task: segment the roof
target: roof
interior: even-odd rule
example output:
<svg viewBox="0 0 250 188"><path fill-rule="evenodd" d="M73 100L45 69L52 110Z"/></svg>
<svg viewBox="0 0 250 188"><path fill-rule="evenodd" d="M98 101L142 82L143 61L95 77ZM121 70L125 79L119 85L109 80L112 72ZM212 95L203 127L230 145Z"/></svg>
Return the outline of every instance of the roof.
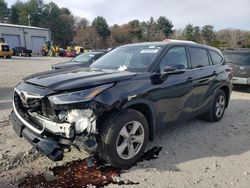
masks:
<svg viewBox="0 0 250 188"><path fill-rule="evenodd" d="M180 45L184 45L188 44L188 46L193 47L197 47L204 48L209 50L213 50L217 52L222 55L222 52L218 49L214 47L202 44L197 43L192 41L179 40L165 39L164 41L156 42L146 42L138 43L123 45L124 46L165 46L170 45L174 44L173 45L177 44Z"/></svg>
<svg viewBox="0 0 250 188"><path fill-rule="evenodd" d="M197 43L192 41L180 40L168 39L166 39L162 41L148 42L137 43L131 44L126 44L130 46L130 45L137 46L145 45L146 47L146 45L159 46L163 46L174 43L177 44L175 43L181 44L179 43L188 44L193 44L200 45Z"/></svg>
<svg viewBox="0 0 250 188"><path fill-rule="evenodd" d="M0 23L0 26L7 27L23 28L31 29L42 30L46 30L50 31L51 30L47 28L35 27L33 26L19 25L12 24Z"/></svg>

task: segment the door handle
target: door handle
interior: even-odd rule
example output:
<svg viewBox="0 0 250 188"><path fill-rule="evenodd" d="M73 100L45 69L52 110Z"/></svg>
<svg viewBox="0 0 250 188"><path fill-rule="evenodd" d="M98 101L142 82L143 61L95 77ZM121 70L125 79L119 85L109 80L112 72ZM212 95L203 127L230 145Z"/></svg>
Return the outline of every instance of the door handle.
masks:
<svg viewBox="0 0 250 188"><path fill-rule="evenodd" d="M190 78L187 78L187 82L193 82L193 81L192 77L188 77Z"/></svg>

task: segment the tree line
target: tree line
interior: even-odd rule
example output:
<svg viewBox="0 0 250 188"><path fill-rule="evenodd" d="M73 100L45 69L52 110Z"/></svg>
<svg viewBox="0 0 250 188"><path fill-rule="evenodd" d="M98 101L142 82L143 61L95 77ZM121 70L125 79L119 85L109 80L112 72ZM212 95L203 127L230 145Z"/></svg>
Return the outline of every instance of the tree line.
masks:
<svg viewBox="0 0 250 188"><path fill-rule="evenodd" d="M0 0L0 22L15 24L43 27L51 29L53 43L62 47L75 44L91 49L100 49L117 46L129 43L149 41L160 41L167 38L187 40L222 48L227 47L250 47L250 31L246 31L231 29L226 29L218 31L215 31L213 25L205 25L202 27L196 26L189 24L183 29L174 30L173 23L168 18L161 16L156 19L152 17L146 21L132 20L125 24L109 26L106 20L101 16L96 17L92 22L85 18L74 16L68 8L60 7L56 4L52 2L46 3L42 0L31 0L24 2L18 0L9 8L4 0Z"/></svg>

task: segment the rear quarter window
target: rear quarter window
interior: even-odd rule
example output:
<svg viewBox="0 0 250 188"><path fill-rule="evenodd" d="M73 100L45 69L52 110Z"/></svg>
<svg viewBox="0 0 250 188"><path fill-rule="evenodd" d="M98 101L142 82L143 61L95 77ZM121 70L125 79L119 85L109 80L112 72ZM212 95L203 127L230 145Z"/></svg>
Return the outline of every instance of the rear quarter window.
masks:
<svg viewBox="0 0 250 188"><path fill-rule="evenodd" d="M219 64L221 64L223 60L224 59L220 56L222 55L220 55L216 52L211 50L209 50L209 53L211 57L212 61L214 65Z"/></svg>
<svg viewBox="0 0 250 188"><path fill-rule="evenodd" d="M206 49L191 47L189 47L189 51L191 60L191 67L192 69L197 68L209 66L209 60L208 55Z"/></svg>

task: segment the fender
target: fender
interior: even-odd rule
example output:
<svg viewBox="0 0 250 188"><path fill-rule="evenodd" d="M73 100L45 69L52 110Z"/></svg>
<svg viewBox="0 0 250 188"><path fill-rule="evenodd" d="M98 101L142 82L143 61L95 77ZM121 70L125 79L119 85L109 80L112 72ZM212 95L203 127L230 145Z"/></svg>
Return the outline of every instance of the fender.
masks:
<svg viewBox="0 0 250 188"><path fill-rule="evenodd" d="M150 114L149 121L150 119L149 126L149 138L152 142L154 139L154 138L156 130L157 120L157 116L154 104L150 101L145 99L135 99L130 101L129 101L122 106L121 107L122 109L129 108L131 106L139 104L145 105L149 108L150 112Z"/></svg>

